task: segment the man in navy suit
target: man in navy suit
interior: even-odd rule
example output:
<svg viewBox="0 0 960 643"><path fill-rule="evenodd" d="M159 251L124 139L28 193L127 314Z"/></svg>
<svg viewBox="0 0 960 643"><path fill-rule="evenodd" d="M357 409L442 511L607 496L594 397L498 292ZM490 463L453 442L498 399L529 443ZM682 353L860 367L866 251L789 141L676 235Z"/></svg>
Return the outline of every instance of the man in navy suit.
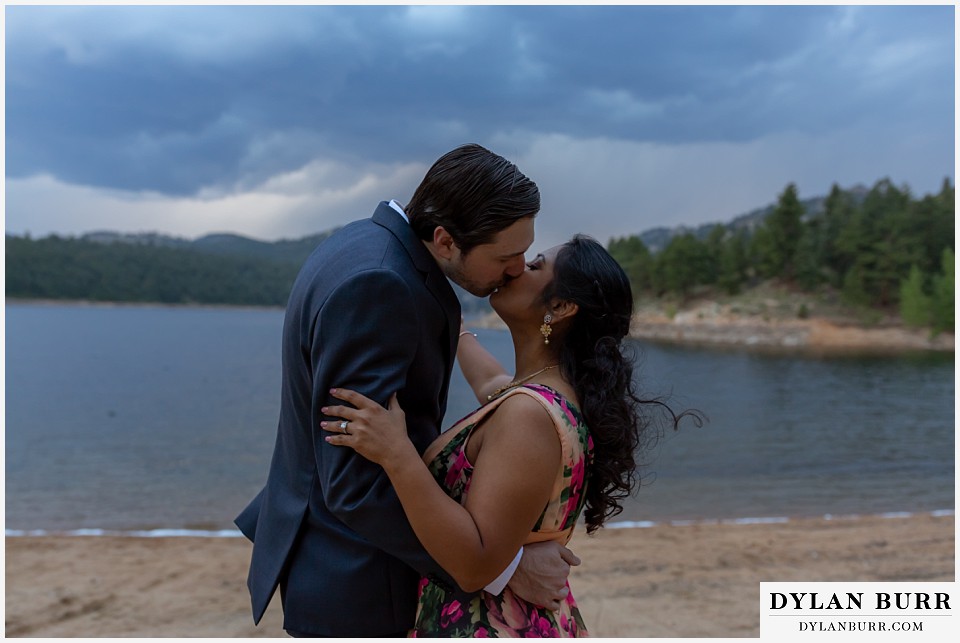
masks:
<svg viewBox="0 0 960 643"><path fill-rule="evenodd" d="M352 451L325 443L320 428L322 406L339 403L328 394L332 386L354 389L385 405L394 390L405 413L410 438L421 452L439 435L458 341L460 306L448 278L481 298L524 271L524 255L534 239L534 218L540 208L539 188L512 163L477 145L464 145L444 155L431 167L405 209L396 202L381 202L371 218L350 223L323 242L305 262L292 288L283 325L281 407L274 453L265 487L235 521L254 545L248 579L255 623L259 621L279 585L286 631L293 636L401 636L413 625L420 576L457 588L420 545L383 470ZM579 562L572 553L556 544L526 546L488 591L499 593L508 582L519 596L549 607L562 598L569 565Z"/></svg>

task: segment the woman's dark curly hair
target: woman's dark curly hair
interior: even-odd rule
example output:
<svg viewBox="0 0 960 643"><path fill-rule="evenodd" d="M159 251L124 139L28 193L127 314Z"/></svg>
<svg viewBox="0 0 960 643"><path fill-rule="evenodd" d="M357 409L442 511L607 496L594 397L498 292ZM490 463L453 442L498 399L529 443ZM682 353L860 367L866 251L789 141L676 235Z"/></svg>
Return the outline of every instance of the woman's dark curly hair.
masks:
<svg viewBox="0 0 960 643"><path fill-rule="evenodd" d="M682 416L691 414L698 426L703 422L697 411L688 411L678 416L661 400L643 400L637 396L633 377L634 363L632 356L625 354L624 338L628 335L633 311L633 299L629 280L620 265L596 240L584 235L577 235L561 247L555 259L553 283L544 291L546 303L555 298L576 303L579 307L569 327L558 343L560 367L564 376L575 389L583 416L594 442L593 456L587 467L585 520L588 533L593 533L609 518L619 514L623 508L620 501L631 494L639 482L637 457L654 448L662 432L653 415L643 412L648 405L656 405L670 416L675 430Z"/></svg>

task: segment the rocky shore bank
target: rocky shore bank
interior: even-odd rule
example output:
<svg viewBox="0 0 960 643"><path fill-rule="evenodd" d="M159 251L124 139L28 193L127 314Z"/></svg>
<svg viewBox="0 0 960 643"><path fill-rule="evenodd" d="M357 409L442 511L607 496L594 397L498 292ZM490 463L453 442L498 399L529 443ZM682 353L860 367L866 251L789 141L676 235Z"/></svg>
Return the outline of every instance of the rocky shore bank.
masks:
<svg viewBox="0 0 960 643"><path fill-rule="evenodd" d="M725 347L755 350L789 351L828 354L856 353L861 354L892 354L916 351L955 352L955 337L953 333L932 334L928 329L913 329L894 324L862 325L850 320L821 317L811 317L804 319L737 313L731 311L731 307L712 303L695 307L671 315L659 309L646 309L635 313L631 326L631 337L654 342L688 345ZM482 318L468 322L469 326L488 328L506 328L494 313Z"/></svg>
<svg viewBox="0 0 960 643"><path fill-rule="evenodd" d="M672 319L662 315L636 314L631 325L631 336L650 341L683 344L739 347L760 349L791 350L830 353L854 352L859 353L894 353L916 351L954 352L955 339L953 334L943 332L933 337L928 330L899 327L868 327L845 324L817 318L788 320L774 319L766 320L749 317L725 316L705 317L696 312L677 313Z"/></svg>

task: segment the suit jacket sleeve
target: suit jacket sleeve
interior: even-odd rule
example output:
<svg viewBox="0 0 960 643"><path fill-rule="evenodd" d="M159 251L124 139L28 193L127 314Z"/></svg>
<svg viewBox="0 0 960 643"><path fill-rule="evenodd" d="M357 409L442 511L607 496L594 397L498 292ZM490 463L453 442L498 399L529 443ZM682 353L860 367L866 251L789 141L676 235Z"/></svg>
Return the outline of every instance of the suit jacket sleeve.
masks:
<svg viewBox="0 0 960 643"><path fill-rule="evenodd" d="M417 539L388 477L381 466L367 460L351 449L327 444L319 425L322 406L344 403L328 395L331 387L351 388L386 406L390 395L406 386L407 371L417 352L417 343L421 333L408 286L400 276L389 270L378 269L360 273L348 279L333 292L321 308L312 333L311 364L313 371L313 443L325 504L336 517L381 550L399 558L424 576L440 577L449 583L454 582L432 559ZM437 434L438 426L410 427L408 415L408 431L428 431L431 436Z"/></svg>

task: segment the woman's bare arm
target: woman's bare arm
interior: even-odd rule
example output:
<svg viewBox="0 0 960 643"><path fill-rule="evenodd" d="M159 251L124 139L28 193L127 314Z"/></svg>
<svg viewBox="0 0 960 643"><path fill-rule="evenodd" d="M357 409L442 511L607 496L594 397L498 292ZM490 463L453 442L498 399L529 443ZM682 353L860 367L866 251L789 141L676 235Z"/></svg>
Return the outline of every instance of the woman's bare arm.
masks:
<svg viewBox="0 0 960 643"><path fill-rule="evenodd" d="M450 498L434 479L405 434L405 429L398 431L398 420L402 423L402 412L393 400L389 411L375 404L383 414L367 408L355 398L342 397L359 406L357 410L336 407L329 409L329 415L348 417L350 435L332 435L326 439L334 444L353 447L364 456L382 465L390 479L416 535L433 559L450 574L465 591L477 591L494 579L513 558L539 517L550 496L561 456L561 446L552 419L539 402L525 395L516 395L504 401L479 430L483 431L482 445L476 460L468 498L465 507Z"/></svg>
<svg viewBox="0 0 960 643"><path fill-rule="evenodd" d="M461 320L461 333L457 351L457 361L464 376L474 393L479 403L483 404L487 402L487 396L500 387L511 381L511 376L489 351L484 348L473 334L465 330L463 322Z"/></svg>

